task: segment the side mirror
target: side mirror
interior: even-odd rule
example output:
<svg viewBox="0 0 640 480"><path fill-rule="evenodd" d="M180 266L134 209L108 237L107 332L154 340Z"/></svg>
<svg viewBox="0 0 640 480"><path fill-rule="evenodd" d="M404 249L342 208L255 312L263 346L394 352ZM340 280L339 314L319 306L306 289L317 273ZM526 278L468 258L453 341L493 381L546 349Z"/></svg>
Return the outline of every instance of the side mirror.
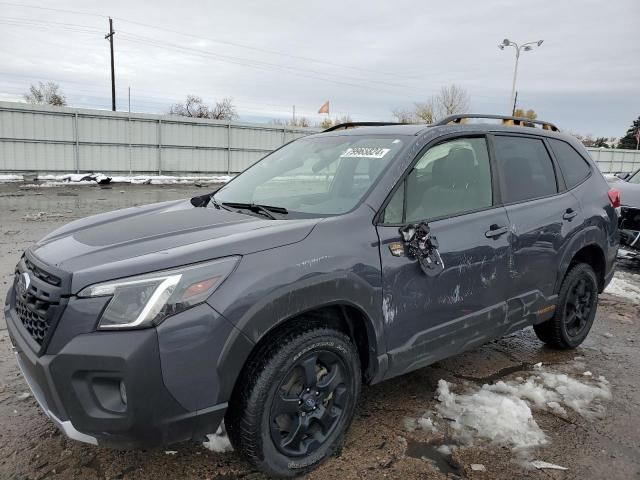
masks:
<svg viewBox="0 0 640 480"><path fill-rule="evenodd" d="M619 173L615 173L615 176L623 180L626 180L632 175L628 172L617 172Z"/></svg>
<svg viewBox="0 0 640 480"><path fill-rule="evenodd" d="M431 235L431 229L427 223L422 222L417 225L411 224L398 229L408 252L409 257L417 260L423 272L430 276L441 272L444 268L444 264L442 259L438 250L439 246L437 239Z"/></svg>

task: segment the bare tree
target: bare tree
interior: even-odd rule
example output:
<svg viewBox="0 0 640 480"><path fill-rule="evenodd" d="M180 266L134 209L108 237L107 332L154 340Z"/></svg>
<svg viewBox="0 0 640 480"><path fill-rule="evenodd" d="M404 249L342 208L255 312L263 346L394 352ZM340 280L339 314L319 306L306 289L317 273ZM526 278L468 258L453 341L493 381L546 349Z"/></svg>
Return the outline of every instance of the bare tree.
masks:
<svg viewBox="0 0 640 480"><path fill-rule="evenodd" d="M194 95L188 95L186 99L185 103L174 104L169 111L170 114L194 118L207 118L221 120L234 120L238 118L237 112L231 98L225 98L218 102L211 108L206 105L201 97Z"/></svg>
<svg viewBox="0 0 640 480"><path fill-rule="evenodd" d="M220 120L226 120L230 121L234 120L238 118L238 114L232 101L232 99L227 97L217 102L212 109L210 118Z"/></svg>
<svg viewBox="0 0 640 480"><path fill-rule="evenodd" d="M318 125L319 128L326 129L331 127L332 125L333 127L333 121L328 117L326 118L324 118Z"/></svg>
<svg viewBox="0 0 640 480"><path fill-rule="evenodd" d="M210 112L208 107L204 103L201 97L194 95L188 95L184 104L174 104L169 111L170 114L195 118L210 118Z"/></svg>
<svg viewBox="0 0 640 480"><path fill-rule="evenodd" d="M304 128L312 126L308 118L304 117L300 117L293 120L289 121L288 125L292 127L302 127Z"/></svg>
<svg viewBox="0 0 640 480"><path fill-rule="evenodd" d="M65 106L67 103L64 95L60 90L60 86L56 83L51 81L44 84L40 81L38 86L32 85L30 86L29 93L24 94L24 98L28 103L37 104L45 104L57 106Z"/></svg>
<svg viewBox="0 0 640 480"><path fill-rule="evenodd" d="M470 98L465 89L457 85L454 84L442 87L438 95L436 95L434 100L436 113L436 116L440 118L459 113L463 113L470 109Z"/></svg>
<svg viewBox="0 0 640 480"><path fill-rule="evenodd" d="M414 114L420 122L430 124L434 123L436 119L435 110L435 103L433 98L424 103L415 103L415 112Z"/></svg>
<svg viewBox="0 0 640 480"><path fill-rule="evenodd" d="M527 118L531 120L535 120L537 118L537 114L533 109L529 109L525 111L523 108L519 108L514 111L514 116L518 117Z"/></svg>
<svg viewBox="0 0 640 480"><path fill-rule="evenodd" d="M352 118L348 115L344 115L341 117L336 117L333 121L330 117L324 118L321 122L317 124L317 127L325 129L329 128L332 126L347 123L353 122Z"/></svg>
<svg viewBox="0 0 640 480"><path fill-rule="evenodd" d="M414 113L408 110L404 109L396 109L392 111L392 115L398 123L408 124L416 122L415 118Z"/></svg>

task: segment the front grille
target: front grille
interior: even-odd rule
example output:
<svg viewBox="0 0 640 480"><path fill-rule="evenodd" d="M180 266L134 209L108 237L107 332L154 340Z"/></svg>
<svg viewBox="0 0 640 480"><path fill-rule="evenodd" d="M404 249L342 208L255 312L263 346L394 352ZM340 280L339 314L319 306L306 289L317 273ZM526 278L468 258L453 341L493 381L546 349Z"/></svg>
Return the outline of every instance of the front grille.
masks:
<svg viewBox="0 0 640 480"><path fill-rule="evenodd" d="M51 304L37 299L33 296L27 293L26 297L16 299L16 311L20 320L25 328L36 342L41 346L46 336L50 326L50 315L47 314Z"/></svg>
<svg viewBox="0 0 640 480"><path fill-rule="evenodd" d="M60 286L62 280L56 276L51 274L36 266L29 260L25 258L25 264L27 268L35 277L40 279L50 285L55 286Z"/></svg>
<svg viewBox="0 0 640 480"><path fill-rule="evenodd" d="M17 265L14 285L15 303L13 307L15 312L16 322L22 326L25 337L34 340L29 342L38 355L43 354L66 304L65 296L69 288L70 278L64 276L62 272L39 262L34 258L30 258L28 251Z"/></svg>

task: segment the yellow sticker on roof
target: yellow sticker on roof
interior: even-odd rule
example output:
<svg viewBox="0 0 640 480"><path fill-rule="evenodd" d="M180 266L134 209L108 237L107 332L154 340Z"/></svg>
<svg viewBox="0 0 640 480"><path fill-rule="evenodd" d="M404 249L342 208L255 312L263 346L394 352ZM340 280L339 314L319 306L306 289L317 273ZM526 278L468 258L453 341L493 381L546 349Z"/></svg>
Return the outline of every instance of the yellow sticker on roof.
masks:
<svg viewBox="0 0 640 480"><path fill-rule="evenodd" d="M367 147L354 147L346 150L341 156L341 158L374 158L379 159L384 157L390 150L389 148Z"/></svg>

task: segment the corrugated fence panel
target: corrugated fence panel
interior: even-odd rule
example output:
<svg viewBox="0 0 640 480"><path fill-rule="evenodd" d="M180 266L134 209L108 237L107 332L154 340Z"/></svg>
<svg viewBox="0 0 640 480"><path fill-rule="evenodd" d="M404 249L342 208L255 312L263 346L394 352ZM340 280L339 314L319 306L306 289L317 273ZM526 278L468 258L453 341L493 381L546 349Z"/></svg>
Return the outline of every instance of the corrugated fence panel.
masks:
<svg viewBox="0 0 640 480"><path fill-rule="evenodd" d="M270 151L276 149L284 143L282 130L239 128L231 128L231 148L241 148L259 150L257 149Z"/></svg>
<svg viewBox="0 0 640 480"><path fill-rule="evenodd" d="M244 170L271 151L292 140L319 131L315 129L304 129L197 119L168 116L66 108L8 102L0 102L0 171L13 172L31 171L46 172L96 171L108 173L141 172L181 172L234 173ZM604 173L629 172L640 169L640 151L629 150L588 148L589 152Z"/></svg>
<svg viewBox="0 0 640 480"><path fill-rule="evenodd" d="M135 144L156 145L157 139L158 123L154 121L149 121L134 119L130 119L129 132L130 143Z"/></svg>
<svg viewBox="0 0 640 480"><path fill-rule="evenodd" d="M59 171L70 172L75 170L74 155L74 145L57 143L53 144L48 144L40 142L28 142L0 141L0 170L11 171Z"/></svg>
<svg viewBox="0 0 640 480"><path fill-rule="evenodd" d="M108 143L128 143L128 122L126 118L110 117L101 117L79 116L78 120L79 142Z"/></svg>
<svg viewBox="0 0 640 480"><path fill-rule="evenodd" d="M193 123L193 124L169 122L162 122L162 143L166 145L204 147L212 147L227 148L227 126L218 124L213 124Z"/></svg>
<svg viewBox="0 0 640 480"><path fill-rule="evenodd" d="M186 148L179 148L163 147L162 152L162 172L227 172L227 150L221 150L200 149Z"/></svg>
<svg viewBox="0 0 640 480"><path fill-rule="evenodd" d="M105 145L87 145L81 144L79 147L79 156L80 158L79 171L106 172L128 172L130 169L129 156L129 146ZM106 164L110 168L105 168Z"/></svg>
<svg viewBox="0 0 640 480"><path fill-rule="evenodd" d="M587 148L588 151L603 173L632 172L640 169L640 151L635 150L615 149Z"/></svg>
<svg viewBox="0 0 640 480"><path fill-rule="evenodd" d="M298 138L308 135L309 134L301 131L285 131L284 138L284 142L287 143Z"/></svg>
<svg viewBox="0 0 640 480"><path fill-rule="evenodd" d="M242 171L252 165L263 157L268 153L266 152L259 152L237 151L232 151L231 155L230 172L237 172Z"/></svg>
<svg viewBox="0 0 640 480"><path fill-rule="evenodd" d="M74 138L74 117L71 115L55 115L44 113L37 113L17 111L0 111L0 138L23 139L27 139L32 140L37 139L63 141L72 141Z"/></svg>

